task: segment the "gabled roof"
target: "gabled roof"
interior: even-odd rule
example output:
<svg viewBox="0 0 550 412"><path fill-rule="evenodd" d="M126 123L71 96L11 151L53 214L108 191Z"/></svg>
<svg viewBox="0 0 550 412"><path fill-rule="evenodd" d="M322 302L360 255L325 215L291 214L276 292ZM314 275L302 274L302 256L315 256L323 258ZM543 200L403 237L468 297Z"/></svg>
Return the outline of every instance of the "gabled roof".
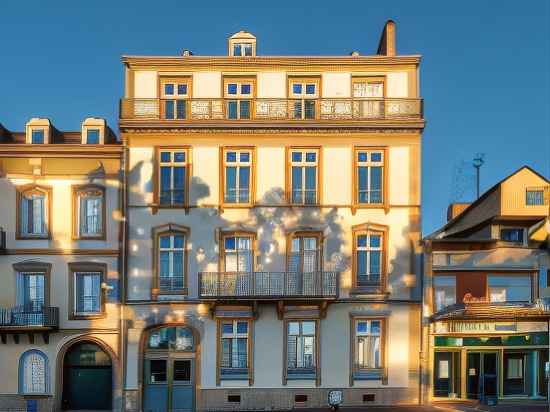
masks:
<svg viewBox="0 0 550 412"><path fill-rule="evenodd" d="M501 185L512 177L524 170L527 170L534 174L550 185L550 181L545 177L527 165L524 165L492 186L458 215L449 221L441 228L426 236L424 239L429 240L439 239L446 236L445 232L468 216L469 212L475 209L481 204L492 194L501 187Z"/></svg>

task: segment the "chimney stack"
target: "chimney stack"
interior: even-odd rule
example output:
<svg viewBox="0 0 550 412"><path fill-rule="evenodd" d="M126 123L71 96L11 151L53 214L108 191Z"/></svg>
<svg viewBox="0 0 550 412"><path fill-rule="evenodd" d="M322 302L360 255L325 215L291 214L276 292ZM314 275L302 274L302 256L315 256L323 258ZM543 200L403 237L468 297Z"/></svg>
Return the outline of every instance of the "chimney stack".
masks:
<svg viewBox="0 0 550 412"><path fill-rule="evenodd" d="M388 20L385 25L380 39L378 48L377 53L379 55L392 56L396 56L396 23L392 20Z"/></svg>

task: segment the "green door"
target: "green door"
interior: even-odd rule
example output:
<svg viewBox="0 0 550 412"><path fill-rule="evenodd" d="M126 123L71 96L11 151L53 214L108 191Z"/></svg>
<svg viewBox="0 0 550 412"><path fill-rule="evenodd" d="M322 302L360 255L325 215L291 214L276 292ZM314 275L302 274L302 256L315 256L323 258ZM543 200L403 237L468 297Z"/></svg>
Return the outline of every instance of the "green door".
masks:
<svg viewBox="0 0 550 412"><path fill-rule="evenodd" d="M111 410L112 406L112 367L110 358L97 344L85 342L77 344L68 351L64 358L62 406L64 410Z"/></svg>

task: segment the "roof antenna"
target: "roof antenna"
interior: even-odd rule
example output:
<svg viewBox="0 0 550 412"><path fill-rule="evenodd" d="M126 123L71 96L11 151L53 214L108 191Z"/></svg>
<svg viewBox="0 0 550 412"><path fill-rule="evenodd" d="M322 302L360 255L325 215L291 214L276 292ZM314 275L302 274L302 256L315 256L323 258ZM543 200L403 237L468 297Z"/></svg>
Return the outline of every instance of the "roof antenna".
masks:
<svg viewBox="0 0 550 412"><path fill-rule="evenodd" d="M477 198L481 197L480 196L480 169L483 165L485 162L484 157L485 159L485 154L483 153L477 153L473 160L473 167L476 168L476 180L477 194Z"/></svg>

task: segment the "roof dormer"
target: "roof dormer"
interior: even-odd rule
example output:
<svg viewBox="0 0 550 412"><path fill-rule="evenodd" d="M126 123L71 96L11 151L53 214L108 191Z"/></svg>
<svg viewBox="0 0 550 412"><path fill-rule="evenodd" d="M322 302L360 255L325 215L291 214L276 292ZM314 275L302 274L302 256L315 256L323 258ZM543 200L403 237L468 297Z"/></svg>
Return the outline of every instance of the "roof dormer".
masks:
<svg viewBox="0 0 550 412"><path fill-rule="evenodd" d="M47 144L51 143L52 139L52 131L53 127L49 119L45 118L31 118L26 124L26 144Z"/></svg>
<svg viewBox="0 0 550 412"><path fill-rule="evenodd" d="M234 57L245 57L256 56L256 37L252 34L243 30L242 30L228 38L228 55Z"/></svg>
<svg viewBox="0 0 550 412"><path fill-rule="evenodd" d="M106 119L91 117L85 119L82 123L81 134L81 143L89 145L100 145L105 144L106 140L107 130Z"/></svg>

